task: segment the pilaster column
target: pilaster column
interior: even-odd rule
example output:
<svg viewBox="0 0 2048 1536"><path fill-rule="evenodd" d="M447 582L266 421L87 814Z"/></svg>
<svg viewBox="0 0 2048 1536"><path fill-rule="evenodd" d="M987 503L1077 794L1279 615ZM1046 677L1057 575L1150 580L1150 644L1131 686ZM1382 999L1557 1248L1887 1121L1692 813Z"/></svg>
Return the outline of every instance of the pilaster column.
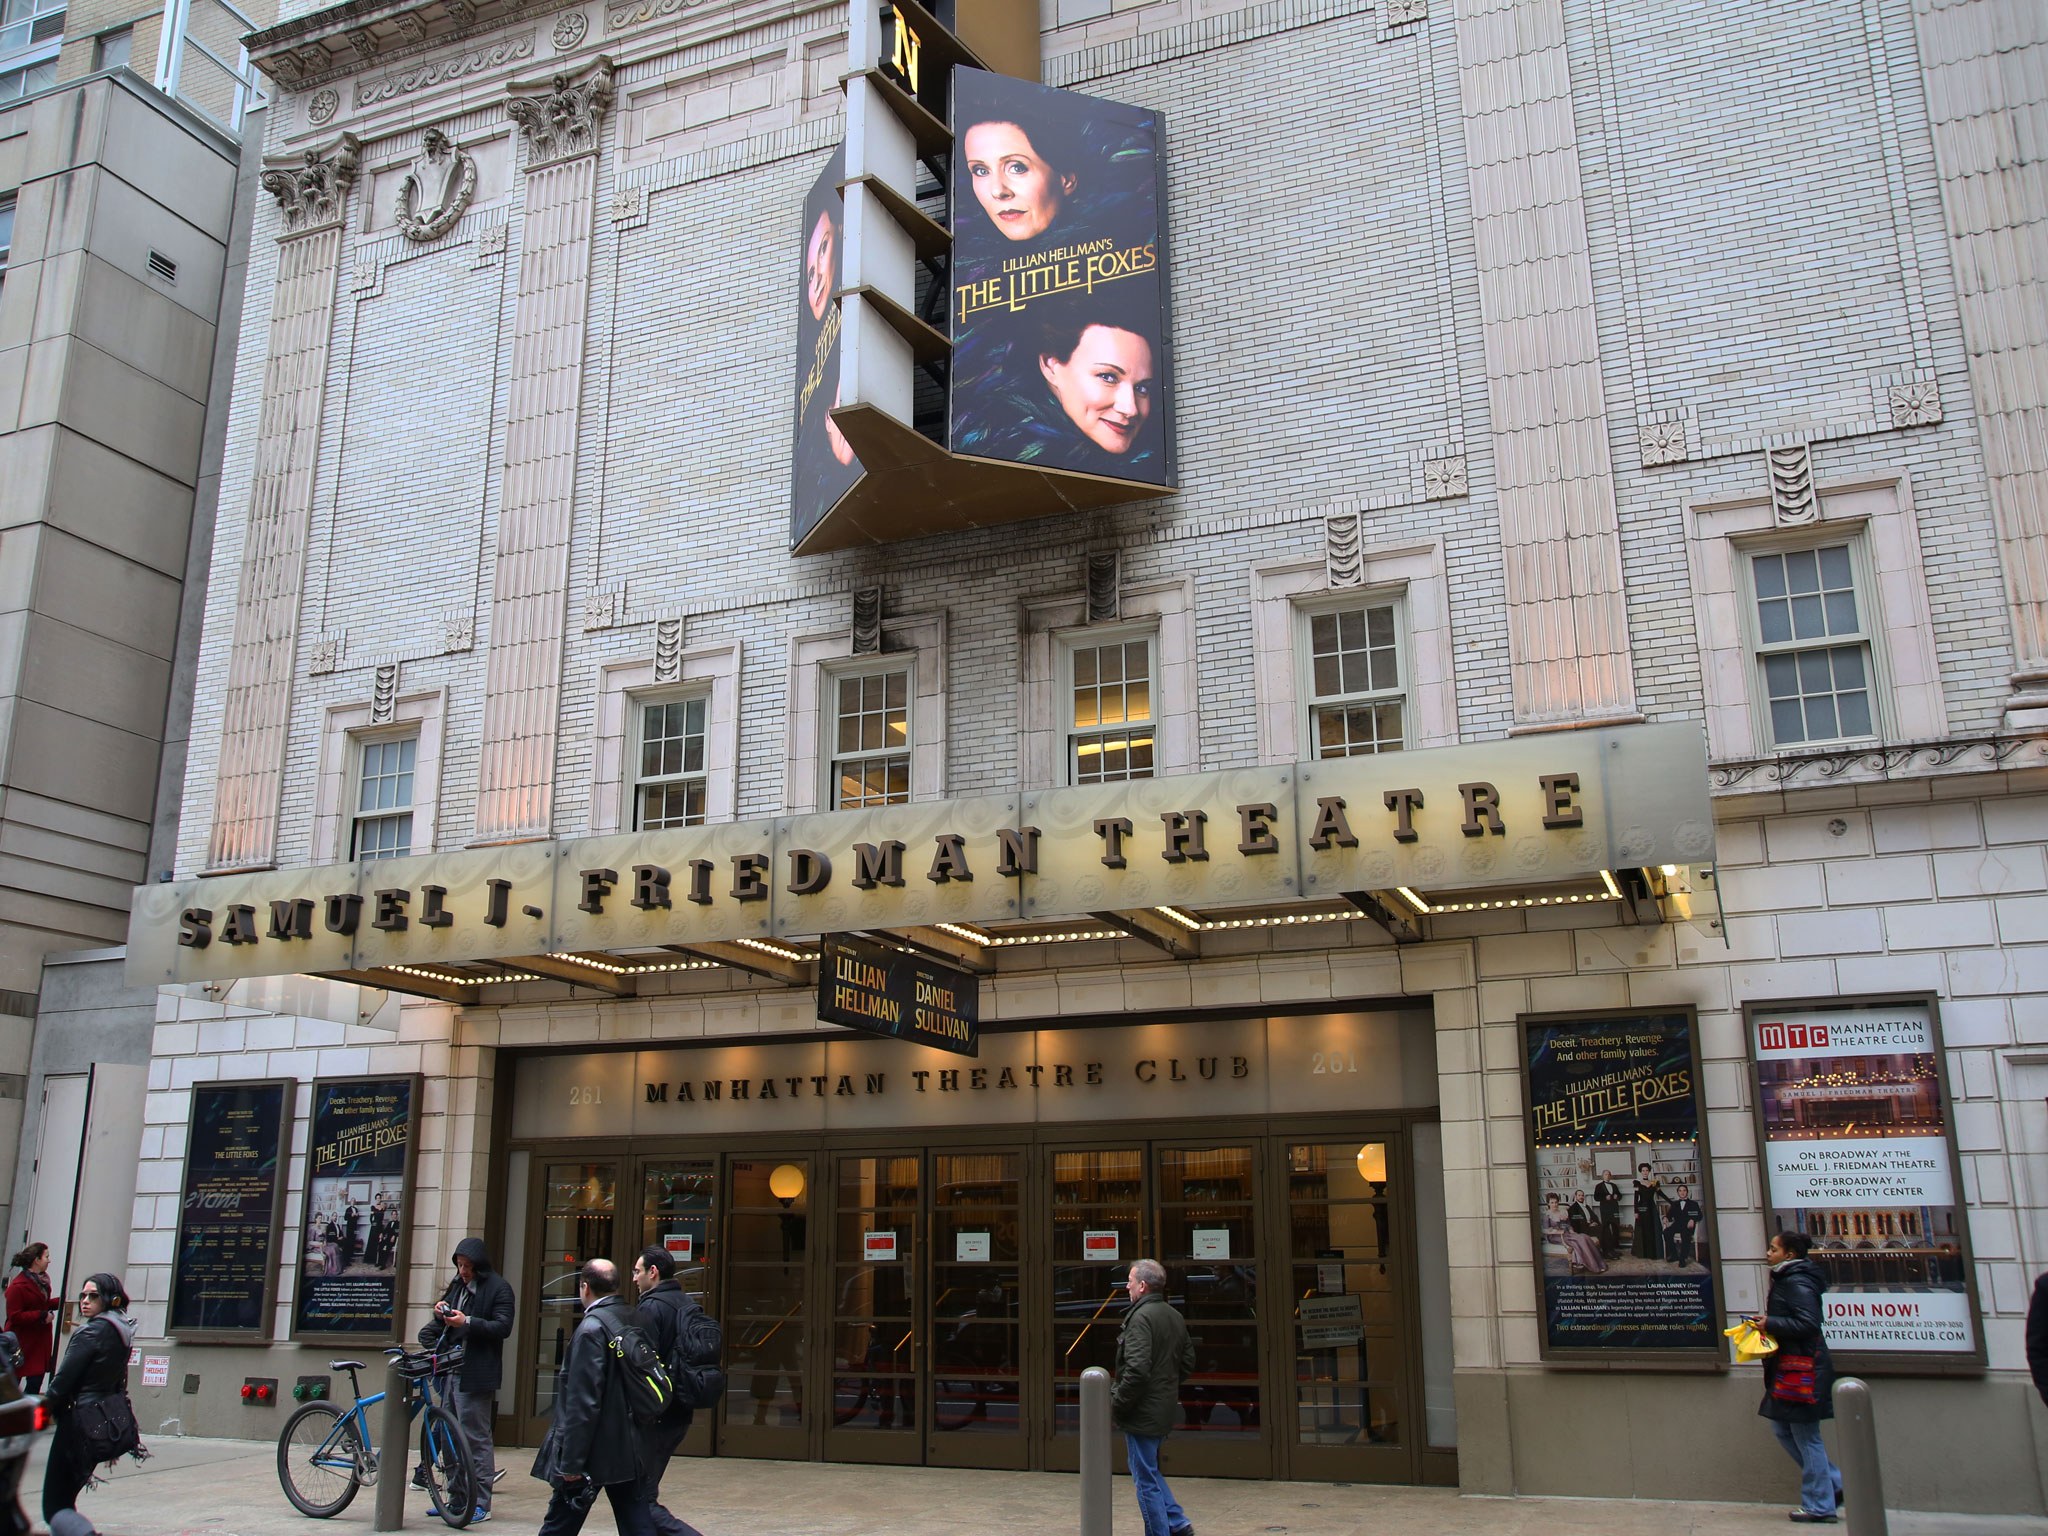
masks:
<svg viewBox="0 0 2048 1536"><path fill-rule="evenodd" d="M1920 53L1972 388L2011 615L2016 661L2007 713L2024 715L2023 724L2048 723L2048 321L2048 159L2013 148L2038 141L2042 123L2041 82L2048 79L2048 30L2042 27L2039 0L1915 0Z"/></svg>
<svg viewBox="0 0 2048 1536"><path fill-rule="evenodd" d="M355 180L360 145L345 133L332 148L262 171L261 184L279 203L284 220L261 399L255 467L247 518L229 665L208 866L215 869L260 867L274 863L307 541L325 400L334 300L348 191Z"/></svg>
<svg viewBox="0 0 2048 1536"><path fill-rule="evenodd" d="M1637 718L1589 254L1561 0L1458 0L1455 21L1508 606L1512 693L1517 724L1526 729Z"/></svg>
<svg viewBox="0 0 2048 1536"><path fill-rule="evenodd" d="M475 839L481 843L543 837L550 833L575 471L585 344L596 161L603 119L612 101L612 65L603 57L578 81L558 75L548 93L507 103L526 146L526 189L503 479L494 571Z"/></svg>

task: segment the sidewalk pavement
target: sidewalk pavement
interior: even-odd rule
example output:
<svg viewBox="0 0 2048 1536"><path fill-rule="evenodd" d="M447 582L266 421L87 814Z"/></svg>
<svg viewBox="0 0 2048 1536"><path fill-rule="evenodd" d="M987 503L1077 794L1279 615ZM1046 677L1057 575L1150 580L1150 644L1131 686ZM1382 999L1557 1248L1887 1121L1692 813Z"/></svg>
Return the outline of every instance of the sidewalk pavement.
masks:
<svg viewBox="0 0 2048 1536"><path fill-rule="evenodd" d="M666 1478L666 1506L709 1536L1055 1536L1078 1531L1079 1479L1068 1474L830 1465L722 1459L676 1461ZM1635 1501L1460 1497L1455 1491L1338 1484L1176 1478L1175 1490L1202 1536L1621 1536L1779 1536L1794 1529L1779 1506ZM152 1459L139 1466L125 1461L78 1505L106 1536L370 1536L376 1491L364 1488L344 1513L324 1523L307 1520L288 1505L277 1480L274 1442L151 1436ZM1892 1512L1891 1536L2048 1536L2048 1520ZM546 1488L525 1474L531 1452L510 1451L488 1536L534 1532L546 1503ZM1140 1536L1141 1527L1128 1478L1113 1480L1114 1536ZM447 1529L426 1510L425 1495L408 1489L405 1530L431 1536ZM44 1447L39 1445L23 1484L23 1504L39 1521ZM584 1528L594 1534L613 1530L610 1508L601 1500Z"/></svg>

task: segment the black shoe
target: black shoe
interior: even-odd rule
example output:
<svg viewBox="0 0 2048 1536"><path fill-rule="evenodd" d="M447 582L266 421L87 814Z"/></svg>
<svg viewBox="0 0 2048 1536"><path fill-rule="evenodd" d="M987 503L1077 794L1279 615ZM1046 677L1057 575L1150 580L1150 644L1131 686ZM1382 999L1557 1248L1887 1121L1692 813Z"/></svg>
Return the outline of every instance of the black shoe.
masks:
<svg viewBox="0 0 2048 1536"><path fill-rule="evenodd" d="M430 1486L428 1481L427 1468L423 1466L416 1466L413 1470L410 1481L413 1488L425 1491L429 1490Z"/></svg>
<svg viewBox="0 0 2048 1536"><path fill-rule="evenodd" d="M1811 1512L1802 1508L1789 1512L1788 1519L1796 1523L1838 1523L1839 1517L1834 1513L1822 1514Z"/></svg>
<svg viewBox="0 0 2048 1536"><path fill-rule="evenodd" d="M1192 1524L1183 1526L1171 1528L1168 1536L1196 1536Z"/></svg>

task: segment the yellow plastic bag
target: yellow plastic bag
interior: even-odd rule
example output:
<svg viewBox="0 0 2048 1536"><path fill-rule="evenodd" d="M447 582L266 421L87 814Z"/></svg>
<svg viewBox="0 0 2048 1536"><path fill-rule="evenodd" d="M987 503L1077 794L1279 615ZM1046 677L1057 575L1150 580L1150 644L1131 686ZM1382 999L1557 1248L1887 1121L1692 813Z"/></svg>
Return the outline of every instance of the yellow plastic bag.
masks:
<svg viewBox="0 0 2048 1536"><path fill-rule="evenodd" d="M1757 1360L1777 1349L1777 1342L1752 1320L1745 1318L1723 1332L1733 1341L1737 1359L1744 1362Z"/></svg>

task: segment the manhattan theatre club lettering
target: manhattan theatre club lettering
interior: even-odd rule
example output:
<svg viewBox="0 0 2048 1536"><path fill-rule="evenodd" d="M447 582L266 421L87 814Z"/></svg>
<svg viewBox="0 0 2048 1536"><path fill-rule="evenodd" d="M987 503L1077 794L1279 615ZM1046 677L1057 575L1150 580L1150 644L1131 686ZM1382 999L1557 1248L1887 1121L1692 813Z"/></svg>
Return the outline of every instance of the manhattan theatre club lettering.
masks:
<svg viewBox="0 0 2048 1536"><path fill-rule="evenodd" d="M910 1071L729 1077L643 1082L643 1095L648 1104L694 1105L727 1102L779 1101L807 1098L886 1096L894 1091L936 1094L1006 1093L1027 1090L1084 1090L1107 1085L1107 1064L1097 1060L1072 1063L1036 1063L1005 1066L915 1069ZM1249 1056L1216 1054L1139 1059L1131 1064L1131 1078L1139 1084L1168 1087L1193 1081L1248 1080L1252 1070Z"/></svg>
<svg viewBox="0 0 2048 1536"><path fill-rule="evenodd" d="M178 944L185 949L305 944L320 930L347 938L454 927L459 915L493 929L546 921L545 901L568 898L585 918L604 918L622 906L643 914L690 908L746 911L775 898L777 885L792 898L815 897L843 887L857 893L903 888L912 879L944 885L1024 879L1038 874L1042 830L1026 823L973 840L956 831L938 831L923 848L892 838L853 842L841 850L804 846L690 857L674 862L582 867L542 889L521 890L508 878L485 878L469 898L479 910L458 915L445 883L294 894L265 901L186 906L179 915ZM1440 833L1481 840L1510 835L1505 796L1496 780L1460 780L1448 806L1442 791L1410 786L1383 789L1375 805L1339 793L1303 797L1300 810L1310 854L1356 849L1373 840L1401 848L1419 843L1434 816ZM1122 872L1146 856L1174 866L1206 865L1214 858L1262 859L1294 852L1277 801L1237 802L1225 837L1218 838L1208 809L1158 811L1156 828L1142 831L1133 816L1095 815L1078 834L1106 870ZM1525 800L1543 834L1586 827L1579 772L1532 774L1534 796Z"/></svg>

